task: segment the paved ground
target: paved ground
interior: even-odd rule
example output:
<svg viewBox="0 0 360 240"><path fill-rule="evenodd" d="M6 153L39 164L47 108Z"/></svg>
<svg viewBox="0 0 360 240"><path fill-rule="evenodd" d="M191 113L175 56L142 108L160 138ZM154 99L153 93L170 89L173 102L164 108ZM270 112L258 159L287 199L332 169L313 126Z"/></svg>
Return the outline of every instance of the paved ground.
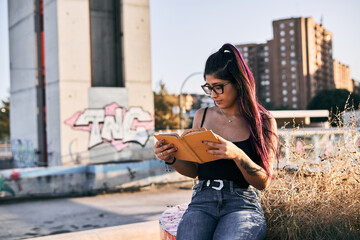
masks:
<svg viewBox="0 0 360 240"><path fill-rule="evenodd" d="M117 193L85 197L35 200L10 203L0 203L0 240L6 240L22 239L55 234L88 230L98 228L150 221L159 219L160 214L169 207L175 205L182 203L186 203L190 201L192 190L189 189L190 184L187 184L185 189L176 185L168 185L164 187L158 187L131 193Z"/></svg>

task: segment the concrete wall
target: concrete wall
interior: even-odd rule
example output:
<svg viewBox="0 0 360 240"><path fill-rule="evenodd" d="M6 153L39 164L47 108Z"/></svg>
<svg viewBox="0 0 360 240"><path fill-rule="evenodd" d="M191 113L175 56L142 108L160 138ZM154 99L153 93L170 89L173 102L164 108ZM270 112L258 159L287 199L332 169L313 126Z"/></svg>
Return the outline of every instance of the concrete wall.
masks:
<svg viewBox="0 0 360 240"><path fill-rule="evenodd" d="M60 114L60 96L59 55L59 43L58 38L59 34L58 27L58 8L57 1L45 0L44 3L44 30L45 52L46 88L46 104L47 132L48 162L49 166L56 166L62 164L61 157L61 142L60 133L61 129Z"/></svg>
<svg viewBox="0 0 360 240"><path fill-rule="evenodd" d="M80 1L76 0L70 0L66 1L57 1L58 9L58 14L57 18L58 22L59 61L60 115L60 126L61 150L61 156L68 155L71 141L77 142L71 146L73 152L77 152L85 150L87 136L81 132L77 131L73 131L63 124L73 113L88 107L88 89L91 85L91 63L90 59L91 55L90 48L90 32L89 3L85 0Z"/></svg>
<svg viewBox="0 0 360 240"><path fill-rule="evenodd" d="M154 103L151 84L151 67L150 34L150 25L149 0L123 0L123 22L124 40L123 44L124 48L125 86L129 93L129 106L142 106L144 110L154 114Z"/></svg>
<svg viewBox="0 0 360 240"><path fill-rule="evenodd" d="M36 91L37 72L36 47L34 15L34 11L33 1L8 1L9 19L10 68L10 75L11 79L10 88L10 122L10 131L12 144L12 148L15 166L19 167L30 166L36 166L38 158L34 151L38 150L37 125L37 114Z"/></svg>

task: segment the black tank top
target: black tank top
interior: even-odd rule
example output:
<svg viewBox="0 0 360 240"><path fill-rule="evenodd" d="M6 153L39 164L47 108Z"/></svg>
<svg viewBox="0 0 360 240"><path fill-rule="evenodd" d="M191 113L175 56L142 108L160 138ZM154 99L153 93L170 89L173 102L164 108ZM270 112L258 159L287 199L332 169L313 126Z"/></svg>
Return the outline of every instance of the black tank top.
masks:
<svg viewBox="0 0 360 240"><path fill-rule="evenodd" d="M243 188L248 188L249 184L245 179L242 173L234 161L229 159L218 159L220 160L213 161L206 163L198 165L198 174L199 180L218 179L229 180L233 181ZM249 137L247 140L237 142L233 142L236 146L243 150L248 156L251 159L256 163L259 164L259 158L253 149L251 142ZM203 125L207 109L206 107L205 109L203 117L201 124L201 128Z"/></svg>

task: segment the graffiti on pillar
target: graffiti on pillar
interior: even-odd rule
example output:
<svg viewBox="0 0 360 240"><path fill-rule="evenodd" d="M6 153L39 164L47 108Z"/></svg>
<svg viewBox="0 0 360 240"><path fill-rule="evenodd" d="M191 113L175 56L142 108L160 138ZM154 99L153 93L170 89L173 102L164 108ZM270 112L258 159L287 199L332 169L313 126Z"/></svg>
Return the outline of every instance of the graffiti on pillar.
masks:
<svg viewBox="0 0 360 240"><path fill-rule="evenodd" d="M72 126L73 129L81 130L90 132L90 135L88 147L90 149L102 143L107 142L114 146L114 147L118 152L127 147L128 147L131 142L139 144L144 147L149 139L151 135L147 132L154 127L154 118L150 113L145 111L140 107L132 107L128 109L121 107L115 103L107 105L102 109L86 109L85 111L76 113L69 119L65 121L65 124Z"/></svg>
<svg viewBox="0 0 360 240"><path fill-rule="evenodd" d="M11 142L11 149L15 168L22 168L33 167L44 166L45 163L40 161L39 159L39 155L41 151L37 149L32 141L28 139L12 139ZM47 145L47 153L48 161L49 163L50 161L54 163L54 159L53 161L55 155L54 151L51 151L49 147L51 146L51 142L50 141Z"/></svg>
<svg viewBox="0 0 360 240"><path fill-rule="evenodd" d="M14 162L14 167L20 168L25 167L34 167L38 166L38 155L33 143L31 140L21 139L14 139L11 141L12 147L12 154Z"/></svg>

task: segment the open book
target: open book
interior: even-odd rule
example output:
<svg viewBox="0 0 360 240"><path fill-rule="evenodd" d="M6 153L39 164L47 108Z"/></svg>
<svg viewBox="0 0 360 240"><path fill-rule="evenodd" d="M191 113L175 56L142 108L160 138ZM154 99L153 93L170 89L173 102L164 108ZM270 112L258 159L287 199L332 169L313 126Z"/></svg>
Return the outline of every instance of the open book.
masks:
<svg viewBox="0 0 360 240"><path fill-rule="evenodd" d="M189 129L184 131L180 136L176 133L159 134L155 134L154 137L158 140L165 139L165 143L167 144L171 143L177 148L177 152L174 153L174 155L177 159L195 162L199 163L203 163L220 159L209 153L205 151L212 148L202 143L202 141L206 141L220 143L219 141L211 130L207 130L204 128L200 129Z"/></svg>

